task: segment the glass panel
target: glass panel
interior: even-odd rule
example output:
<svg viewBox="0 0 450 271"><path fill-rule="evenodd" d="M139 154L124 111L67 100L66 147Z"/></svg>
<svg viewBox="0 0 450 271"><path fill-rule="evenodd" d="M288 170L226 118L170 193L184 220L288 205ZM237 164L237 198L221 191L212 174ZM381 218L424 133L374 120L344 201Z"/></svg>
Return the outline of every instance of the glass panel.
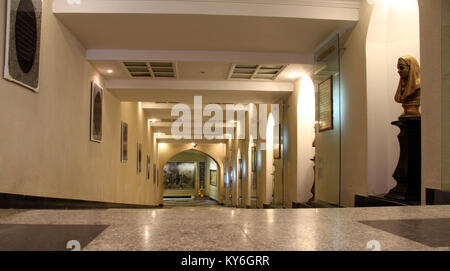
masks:
<svg viewBox="0 0 450 271"><path fill-rule="evenodd" d="M316 137L315 144L316 148L315 167L316 172L315 179L315 201L319 203L323 202L333 205L340 205L340 103L340 73L339 36L337 36L326 44L315 54L314 75L314 81L316 92Z"/></svg>
<svg viewBox="0 0 450 271"><path fill-rule="evenodd" d="M443 154L442 164L443 168L442 181L442 190L446 191L450 191L450 1L442 1L442 75L442 98L442 112L443 146L442 150Z"/></svg>

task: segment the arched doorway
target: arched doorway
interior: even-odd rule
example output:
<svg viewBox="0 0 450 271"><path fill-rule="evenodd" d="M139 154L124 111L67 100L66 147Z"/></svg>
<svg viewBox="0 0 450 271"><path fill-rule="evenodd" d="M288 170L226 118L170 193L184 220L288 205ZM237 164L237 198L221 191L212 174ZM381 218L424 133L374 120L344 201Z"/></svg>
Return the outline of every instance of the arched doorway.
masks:
<svg viewBox="0 0 450 271"><path fill-rule="evenodd" d="M184 200L183 205L189 200L196 200L197 202L203 200L209 200L217 203L221 203L220 188L223 182L222 173L222 164L210 155L202 151L194 149L187 149L174 154L160 164L161 172L160 176L163 190L162 194L165 203L169 200L173 201L175 199L180 200ZM198 203L201 205L204 203Z"/></svg>

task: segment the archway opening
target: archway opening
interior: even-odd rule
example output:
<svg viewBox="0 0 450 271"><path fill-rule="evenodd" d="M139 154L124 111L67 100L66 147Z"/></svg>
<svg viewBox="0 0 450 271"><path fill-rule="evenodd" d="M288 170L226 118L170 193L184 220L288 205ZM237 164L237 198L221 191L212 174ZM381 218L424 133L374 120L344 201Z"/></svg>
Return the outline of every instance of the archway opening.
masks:
<svg viewBox="0 0 450 271"><path fill-rule="evenodd" d="M192 206L197 205L215 205L219 200L219 190L221 169L217 161L206 153L193 149L183 151L171 157L165 164L163 168L163 185L164 205L188 205Z"/></svg>

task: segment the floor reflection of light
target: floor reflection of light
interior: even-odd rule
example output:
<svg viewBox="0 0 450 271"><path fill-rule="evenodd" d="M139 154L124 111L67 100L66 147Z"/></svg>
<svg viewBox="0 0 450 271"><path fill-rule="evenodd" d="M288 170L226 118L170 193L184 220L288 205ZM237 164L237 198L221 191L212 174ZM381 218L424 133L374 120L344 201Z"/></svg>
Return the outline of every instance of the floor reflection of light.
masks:
<svg viewBox="0 0 450 271"><path fill-rule="evenodd" d="M152 217L155 218L156 218L156 211L153 211L152 213Z"/></svg>
<svg viewBox="0 0 450 271"><path fill-rule="evenodd" d="M150 240L150 230L148 225L147 224L144 228L143 240L145 245L149 245L148 244Z"/></svg>
<svg viewBox="0 0 450 271"><path fill-rule="evenodd" d="M268 219L267 220L269 224L273 224L274 222L274 211L275 210L271 209L267 211L267 215Z"/></svg>

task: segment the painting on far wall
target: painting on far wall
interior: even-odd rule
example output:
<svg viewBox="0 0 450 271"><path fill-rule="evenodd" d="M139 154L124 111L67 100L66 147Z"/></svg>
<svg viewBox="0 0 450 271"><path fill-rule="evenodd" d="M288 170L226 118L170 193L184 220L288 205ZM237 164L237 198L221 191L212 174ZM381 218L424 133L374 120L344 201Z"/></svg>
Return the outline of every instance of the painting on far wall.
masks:
<svg viewBox="0 0 450 271"><path fill-rule="evenodd" d="M156 186L157 182L156 167L156 166L154 163L153 168L153 184L155 184Z"/></svg>
<svg viewBox="0 0 450 271"><path fill-rule="evenodd" d="M91 87L91 108L90 131L90 140L96 142L102 142L102 124L103 102L103 89L94 82L92 82Z"/></svg>
<svg viewBox="0 0 450 271"><path fill-rule="evenodd" d="M146 172L146 176L147 180L150 180L151 170L150 156L148 154L147 157L147 161Z"/></svg>
<svg viewBox="0 0 450 271"><path fill-rule="evenodd" d="M11 81L36 92L39 92L39 73L40 51L42 12L42 0L6 0L6 24L5 53L5 58L3 75L4 79Z"/></svg>
<svg viewBox="0 0 450 271"><path fill-rule="evenodd" d="M171 190L186 190L195 189L195 162L169 162L163 167L164 173L164 188Z"/></svg>
<svg viewBox="0 0 450 271"><path fill-rule="evenodd" d="M142 172L142 144L139 144L138 142L137 147L137 172L138 174Z"/></svg>
<svg viewBox="0 0 450 271"><path fill-rule="evenodd" d="M215 186L217 186L217 170L210 170L210 185Z"/></svg>
<svg viewBox="0 0 450 271"><path fill-rule="evenodd" d="M122 163L126 163L128 159L128 153L127 149L128 145L128 125L126 122L122 121L121 124L121 161Z"/></svg>

